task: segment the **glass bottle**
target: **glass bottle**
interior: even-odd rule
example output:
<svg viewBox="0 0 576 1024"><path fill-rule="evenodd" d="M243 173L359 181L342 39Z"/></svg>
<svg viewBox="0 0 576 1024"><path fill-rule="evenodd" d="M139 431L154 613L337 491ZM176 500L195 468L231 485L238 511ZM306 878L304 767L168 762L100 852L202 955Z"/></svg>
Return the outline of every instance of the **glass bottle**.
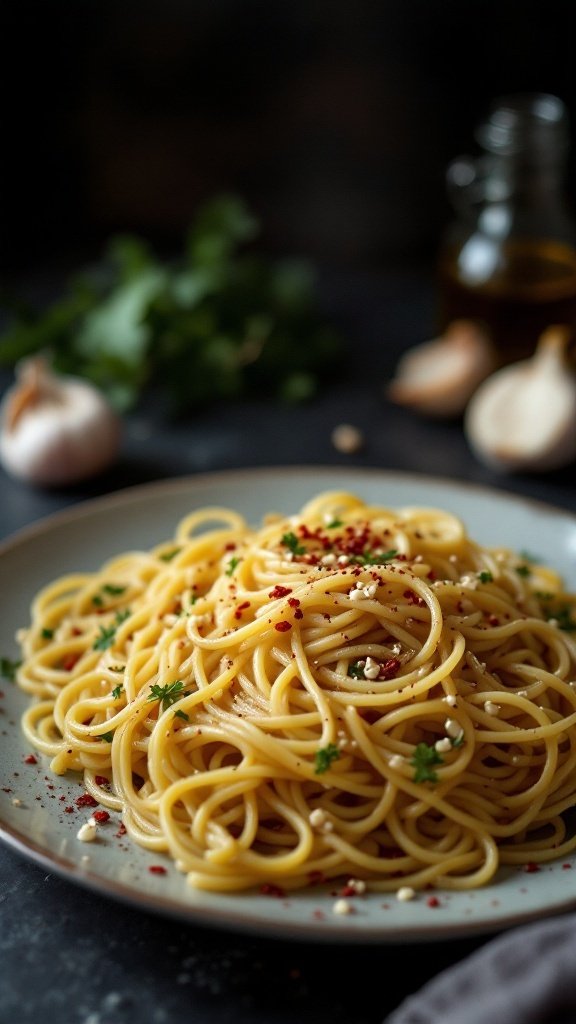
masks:
<svg viewBox="0 0 576 1024"><path fill-rule="evenodd" d="M479 321L489 330L502 364L531 355L543 330L552 324L565 324L576 329L576 229L566 196L565 182L569 153L569 127L567 110L560 98L545 94L518 94L497 99L474 135L481 151L477 157L459 157L447 169L447 188L456 215L441 244L438 263L440 330L455 318L467 318Z"/></svg>

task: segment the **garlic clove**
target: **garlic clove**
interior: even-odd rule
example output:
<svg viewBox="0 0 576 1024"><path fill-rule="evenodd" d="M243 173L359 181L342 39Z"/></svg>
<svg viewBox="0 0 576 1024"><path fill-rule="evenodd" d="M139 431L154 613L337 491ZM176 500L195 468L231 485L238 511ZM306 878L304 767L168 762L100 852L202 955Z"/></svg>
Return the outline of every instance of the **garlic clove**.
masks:
<svg viewBox="0 0 576 1024"><path fill-rule="evenodd" d="M566 352L571 333L566 326L553 326L542 334L534 356L500 369L480 385L467 408L464 423L466 437L475 455L488 466L504 472L552 470L566 465L576 457L576 377L568 363Z"/></svg>
<svg viewBox="0 0 576 1024"><path fill-rule="evenodd" d="M7 472L16 477L41 486L60 486L91 477L108 466L117 455L121 432L120 419L98 388L82 378L55 374L40 357L35 357L23 361L17 369L17 381L5 394L0 405L0 461Z"/></svg>
<svg viewBox="0 0 576 1024"><path fill-rule="evenodd" d="M486 332L475 322L467 320L455 320L447 328L443 335L409 349L398 362L395 376L388 386L386 392L388 398L395 403L406 406L426 415L437 417L455 417L462 414L470 397L479 384L492 372L496 365L496 356L491 342Z"/></svg>

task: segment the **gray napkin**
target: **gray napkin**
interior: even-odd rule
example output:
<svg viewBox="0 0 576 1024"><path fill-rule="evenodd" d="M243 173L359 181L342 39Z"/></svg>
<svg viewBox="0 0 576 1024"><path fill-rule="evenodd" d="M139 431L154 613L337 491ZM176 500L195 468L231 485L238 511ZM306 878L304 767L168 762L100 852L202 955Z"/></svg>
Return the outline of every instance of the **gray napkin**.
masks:
<svg viewBox="0 0 576 1024"><path fill-rule="evenodd" d="M383 1024L576 1024L576 913L513 929L493 939L455 966L444 971L403 1002L391 1015L387 1016Z"/></svg>

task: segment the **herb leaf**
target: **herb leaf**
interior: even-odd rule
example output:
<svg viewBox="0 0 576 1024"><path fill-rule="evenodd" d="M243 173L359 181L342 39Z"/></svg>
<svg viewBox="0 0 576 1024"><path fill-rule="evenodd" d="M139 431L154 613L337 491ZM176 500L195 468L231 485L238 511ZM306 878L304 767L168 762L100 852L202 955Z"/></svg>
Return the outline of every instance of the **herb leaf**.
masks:
<svg viewBox="0 0 576 1024"><path fill-rule="evenodd" d="M22 662L19 660L14 660L4 657L0 657L0 677L12 682L15 680L16 673Z"/></svg>
<svg viewBox="0 0 576 1024"><path fill-rule="evenodd" d="M443 763L443 758L436 750L434 746L431 746L424 742L420 742L416 747L410 762L415 768L413 779L418 783L428 781L434 783L438 781L437 773L434 770L434 766L439 765Z"/></svg>
<svg viewBox="0 0 576 1024"><path fill-rule="evenodd" d="M150 693L148 697L148 701L160 701L161 710L164 711L182 698L187 695L187 691L184 691L184 684L182 680L177 680L173 682L164 685L158 684L153 684L150 689Z"/></svg>
<svg viewBox="0 0 576 1024"><path fill-rule="evenodd" d="M334 761L340 757L340 749L333 743L329 743L326 747L318 749L315 754L315 774L322 774L328 770Z"/></svg>
<svg viewBox="0 0 576 1024"><path fill-rule="evenodd" d="M293 555L301 555L306 553L306 549L305 546L301 545L297 536L293 531L289 531L282 536L281 543L291 551Z"/></svg>

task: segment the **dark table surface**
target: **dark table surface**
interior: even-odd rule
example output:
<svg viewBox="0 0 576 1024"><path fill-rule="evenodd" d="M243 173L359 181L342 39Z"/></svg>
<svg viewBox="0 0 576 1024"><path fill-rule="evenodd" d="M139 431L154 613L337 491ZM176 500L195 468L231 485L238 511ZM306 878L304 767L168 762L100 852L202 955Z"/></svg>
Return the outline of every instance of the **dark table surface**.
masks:
<svg viewBox="0 0 576 1024"><path fill-rule="evenodd" d="M30 1024L52 1019L62 1024L155 1024L189 1020L199 1024L295 1024L306 1019L321 1024L377 1024L414 990L491 939L489 934L422 944L344 946L237 934L167 919L79 887L0 845L0 1021L4 1024ZM343 378L323 387L318 397L303 407L285 407L264 401L221 405L179 422L169 422L150 404L127 417L122 452L113 469L83 485L57 491L38 490L1 474L0 479L0 534L1 538L64 507L141 482L238 467L308 465L380 467L468 481L538 499L576 512L576 477L573 466L550 475L501 477L479 464L471 454L459 422L429 421L389 404L382 389L401 351L432 336L435 298L432 277L425 271L354 274L333 270L322 274L321 293L326 310L350 341L349 364ZM362 451L346 456L332 447L331 432L341 422L355 423L366 436Z"/></svg>

